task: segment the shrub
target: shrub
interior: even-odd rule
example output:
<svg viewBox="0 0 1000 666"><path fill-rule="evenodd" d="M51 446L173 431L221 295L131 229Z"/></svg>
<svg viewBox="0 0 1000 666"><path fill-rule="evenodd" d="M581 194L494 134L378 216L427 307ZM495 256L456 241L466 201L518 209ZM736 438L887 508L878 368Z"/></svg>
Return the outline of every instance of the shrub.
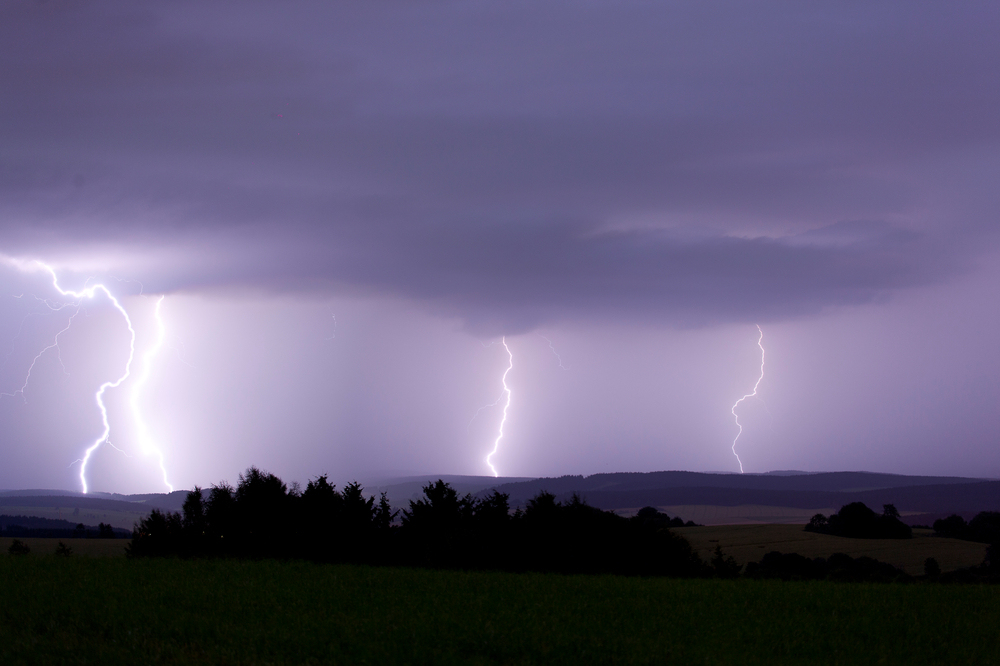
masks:
<svg viewBox="0 0 1000 666"><path fill-rule="evenodd" d="M18 539L14 539L11 544L8 550L8 554L17 556L22 555L27 555L30 551L30 547Z"/></svg>

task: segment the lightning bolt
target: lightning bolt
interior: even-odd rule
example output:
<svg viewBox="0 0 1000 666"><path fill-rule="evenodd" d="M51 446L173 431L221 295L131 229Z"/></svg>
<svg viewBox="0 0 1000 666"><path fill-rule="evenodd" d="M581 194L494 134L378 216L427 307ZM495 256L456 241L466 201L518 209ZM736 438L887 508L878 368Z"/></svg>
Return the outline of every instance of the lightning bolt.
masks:
<svg viewBox="0 0 1000 666"><path fill-rule="evenodd" d="M491 462L492 457L497 453L499 445L504 433L503 431L506 420L511 398L511 391L506 382L507 376L513 366L513 356L503 337L501 342L508 354L509 360L509 364L502 377L503 392L498 402L506 395L506 402L504 406L502 419L499 428L498 436L495 440L493 450L486 456L486 464L489 466L495 477L500 476Z"/></svg>
<svg viewBox="0 0 1000 666"><path fill-rule="evenodd" d="M64 374L68 374L62 360L59 345L59 339L61 335L69 330L72 324L73 320L79 312L79 307L69 318L66 326L55 335L52 343L43 348L33 359L29 367L22 385L20 388L11 393L7 392L0 393L1 396L13 397L20 394L23 400L27 402L24 392L27 387L31 377L32 372L39 359L49 350L55 348L59 362L63 369ZM18 337L21 331L19 329Z"/></svg>
<svg viewBox="0 0 1000 666"><path fill-rule="evenodd" d="M136 334L129 316L127 312L114 295L102 284L96 284L79 291L65 290L59 285L57 274L52 267L40 261L35 262L51 275L53 288L61 295L79 300L86 298L93 299L98 291L103 292L115 308L124 318L130 334L129 355L122 375L114 381L107 381L101 384L95 394L95 400L101 413L103 428L101 435L86 449L80 461L81 465L79 476L83 493L88 494L88 486L86 478L87 465L92 454L103 443L110 443L110 436L111 428L108 418L107 409L103 399L105 392L110 388L117 388L131 375L131 367L135 354L135 340Z"/></svg>
<svg viewBox="0 0 1000 666"><path fill-rule="evenodd" d="M555 356L558 362L558 367L564 370L568 370L563 364L561 357L555 348L553 343L550 339L543 335L539 333L538 335L549 344L549 348Z"/></svg>
<svg viewBox="0 0 1000 666"><path fill-rule="evenodd" d="M149 380L153 360L160 352L164 345L166 335L165 328L161 314L161 308L164 298L162 294L157 301L154 311L154 316L157 327L157 338L153 346L147 350L143 357L143 372L134 382L131 389L130 404L139 442L144 454L148 455L153 454L157 456L163 482L172 493L174 489L168 480L162 451L155 446L141 413L139 402L139 395L142 388Z"/></svg>
<svg viewBox="0 0 1000 666"><path fill-rule="evenodd" d="M132 364L135 358L135 347L136 333L128 313L111 291L103 284L94 284L79 290L64 289L60 286L58 275L53 267L39 260L27 262L0 254L0 262L11 266L23 272L42 270L51 276L52 285L57 293L75 301L73 305L61 304L54 305L47 300L40 299L50 310L59 311L66 307L75 307L66 326L55 335L53 342L41 350L33 359L23 385L13 393L0 393L0 396L13 396L20 393L23 398L33 370L39 359L50 349L55 348L58 355L60 337L69 330L80 309L79 303L83 298L92 299L101 291L124 319L130 334L129 353L123 372L117 379L102 383L95 393L95 401L100 411L103 428L101 435L85 450L83 456L71 464L81 463L79 477L84 495L89 491L86 475L87 466L92 455L103 443L128 456L110 440L111 429L104 397L107 390L118 387L130 377ZM173 487L168 481L162 452L154 444L141 414L138 397L141 389L149 379L153 359L158 355L165 343L165 329L161 314L161 308L164 297L160 296L153 311L157 326L157 338L155 344L146 353L143 358L144 365L142 374L132 387L130 403L138 437L143 453L157 455L164 483L172 493ZM59 359L62 365L61 353Z"/></svg>
<svg viewBox="0 0 1000 666"><path fill-rule="evenodd" d="M732 451L739 464L741 474L744 473L742 463L736 451L736 444L743 431L743 427L739 422L736 409L742 402L751 397L756 397L758 387L764 376L764 359L765 351L762 344L763 333L758 324L757 327L760 334L758 341L758 345L761 351L761 362L760 375L754 386L752 393L745 395L735 402L731 409L735 422L739 429L739 431L733 441L732 447Z"/></svg>

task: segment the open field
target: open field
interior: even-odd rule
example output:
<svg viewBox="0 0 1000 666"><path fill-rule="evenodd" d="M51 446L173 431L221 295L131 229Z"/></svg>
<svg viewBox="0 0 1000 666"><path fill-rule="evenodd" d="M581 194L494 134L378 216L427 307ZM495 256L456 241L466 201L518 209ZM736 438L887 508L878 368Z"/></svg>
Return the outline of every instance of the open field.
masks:
<svg viewBox="0 0 1000 666"><path fill-rule="evenodd" d="M665 505L654 507L672 517L679 517L686 521L690 520L705 526L756 524L793 524L804 525L817 513L828 515L838 512L839 508L800 508L780 506L744 504L733 506L707 505ZM641 507L614 509L615 513L625 516L635 515ZM905 523L908 516L926 515L915 511L900 511Z"/></svg>
<svg viewBox="0 0 1000 666"><path fill-rule="evenodd" d="M113 558L0 557L0 580L4 580L4 604L0 605L0 664L206 664L210 663L451 664L865 664L1000 663L1000 586L889 585L812 582L690 580L457 572L319 565L301 562L144 560Z"/></svg>
<svg viewBox="0 0 1000 666"><path fill-rule="evenodd" d="M88 539L68 538L64 539L50 538L21 538L20 540L30 548L32 555L53 555L60 541L69 547L75 555L79 555L91 557L124 557L126 546L130 543L130 539ZM0 537L0 556L5 555L14 539L7 537Z"/></svg>
<svg viewBox="0 0 1000 666"><path fill-rule="evenodd" d="M673 529L688 540L704 561L710 560L717 544L741 564L760 560L765 553L775 550L787 553L795 552L810 557L826 557L838 551L855 557L865 555L894 565L913 575L922 575L925 558L932 557L936 558L944 572L980 564L985 556L986 544L934 537L930 530L914 530L914 538L909 540L881 540L855 539L805 532L802 525L729 525ZM62 539L76 554L91 556L123 556L128 539ZM23 538L24 542L31 548L32 554L45 555L53 554L60 539L40 538ZM6 553L12 539L4 537L0 539L0 553Z"/></svg>
<svg viewBox="0 0 1000 666"><path fill-rule="evenodd" d="M815 513L832 514L838 509L805 509L790 507L755 505L722 506L716 505L670 505L654 507L672 517L679 517L685 521L691 520L700 525L781 524L806 524ZM635 515L641 507L615 509L614 512L627 517Z"/></svg>
<svg viewBox="0 0 1000 666"><path fill-rule="evenodd" d="M98 510L74 508L70 506L64 507L53 507L32 505L0 504L0 514L13 516L22 515L42 518L66 520L74 524L82 523L88 525L95 526L102 522L120 528L131 530L134 524L149 514L150 509L147 507L133 511L127 511L98 509Z"/></svg>
<svg viewBox="0 0 1000 666"><path fill-rule="evenodd" d="M906 540L878 539L856 539L806 532L801 525L737 525L678 528L673 530L687 539L706 562L718 545L741 564L759 560L767 552L797 553L809 557L827 557L837 551L854 557L867 556L892 564L913 575L922 575L926 557L934 557L940 564L942 571L950 571L963 567L978 565L983 561L987 548L985 544L934 537L932 530L914 529L914 538Z"/></svg>

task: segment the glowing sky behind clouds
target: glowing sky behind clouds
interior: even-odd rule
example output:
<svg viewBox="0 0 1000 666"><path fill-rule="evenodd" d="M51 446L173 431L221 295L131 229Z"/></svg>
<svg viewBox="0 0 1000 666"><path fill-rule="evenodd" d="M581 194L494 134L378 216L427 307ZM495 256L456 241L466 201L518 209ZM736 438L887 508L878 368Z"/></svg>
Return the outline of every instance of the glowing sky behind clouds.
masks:
<svg viewBox="0 0 1000 666"><path fill-rule="evenodd" d="M797 2L396 2L172 3L162 6L54 0L4 3L0 16L0 254L57 264L71 287L91 277L116 285L137 327L137 359L155 342L154 295L162 294L168 344L142 393L146 426L163 449L173 485L210 484L257 463L291 480L328 472L335 478L425 472L485 474L499 413L472 414L499 396L507 355L491 343L506 334L513 356L509 421L495 462L501 474L524 476L656 469L735 470L731 405L751 388L759 370L756 323L763 329L769 363L759 396L741 408L740 455L748 472L793 467L1000 476L997 211L1000 164L1000 14L992 3L811 5ZM23 396L0 398L0 487L76 487L72 462L100 430L92 392L121 371L123 323L97 298L62 337L61 356L43 355ZM54 298L43 278L0 268L0 344L11 350L0 373L0 393L19 389L31 360L67 322L31 297ZM95 453L92 488L125 492L160 490L159 470L139 448L125 388L107 394L115 446Z"/></svg>

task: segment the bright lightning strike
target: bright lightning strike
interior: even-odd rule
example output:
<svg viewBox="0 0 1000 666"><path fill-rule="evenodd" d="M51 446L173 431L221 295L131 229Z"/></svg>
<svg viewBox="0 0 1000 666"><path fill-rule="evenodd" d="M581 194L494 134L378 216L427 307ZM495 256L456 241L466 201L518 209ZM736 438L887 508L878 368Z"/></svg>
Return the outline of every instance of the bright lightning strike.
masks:
<svg viewBox="0 0 1000 666"><path fill-rule="evenodd" d="M757 327L760 334L758 341L758 345L761 351L761 360L760 375L754 386L752 393L745 395L735 402L731 409L735 422L739 429L739 431L733 441L732 447L732 451L739 464L741 474L744 473L742 463L736 451L736 444L743 431L743 427L739 422L738 415L735 410L742 402L751 397L756 397L759 385L764 376L764 359L765 351L762 345L763 334L759 324Z"/></svg>
<svg viewBox="0 0 1000 666"><path fill-rule="evenodd" d="M504 433L503 431L506 420L511 398L511 391L506 382L506 378L513 366L513 359L512 354L505 341L505 336L501 341L509 357L509 364L502 377L503 390L502 399L504 394L506 395L506 402L504 406L502 419L499 428L498 435L494 443L493 450L487 455L486 460L487 465L489 466L495 477L500 476L491 461L492 457L497 453L499 445Z"/></svg>
<svg viewBox="0 0 1000 666"><path fill-rule="evenodd" d="M164 483L171 493L174 489L167 479L167 474L164 463L164 457L162 451L156 447L141 414L139 403L139 396L141 388L146 384L150 377L153 360L161 351L165 341L165 328L161 314L161 306L165 296L161 295L157 301L154 311L154 316L157 326L157 338L153 346L147 350L143 357L143 368L142 373L132 385L130 403L138 439L143 453L147 455L154 454L157 458Z"/></svg>
<svg viewBox="0 0 1000 666"><path fill-rule="evenodd" d="M110 434L111 430L106 407L103 400L104 394L109 388L118 388L131 374L131 365L135 355L135 342L136 334L131 321L127 312L113 294L102 284L95 284L80 291L66 290L59 286L58 277L54 269L40 261L35 262L47 271L52 277L52 283L55 290L62 295L77 299L88 298L93 299L97 291L102 291L124 318L130 334L129 356L123 373L119 378L113 381L107 381L101 384L95 394L95 400L101 413L102 421L104 428L101 435L85 451L81 461L81 467L79 477L84 495L88 492L88 486L86 478L86 468L92 454L102 443L110 443Z"/></svg>

